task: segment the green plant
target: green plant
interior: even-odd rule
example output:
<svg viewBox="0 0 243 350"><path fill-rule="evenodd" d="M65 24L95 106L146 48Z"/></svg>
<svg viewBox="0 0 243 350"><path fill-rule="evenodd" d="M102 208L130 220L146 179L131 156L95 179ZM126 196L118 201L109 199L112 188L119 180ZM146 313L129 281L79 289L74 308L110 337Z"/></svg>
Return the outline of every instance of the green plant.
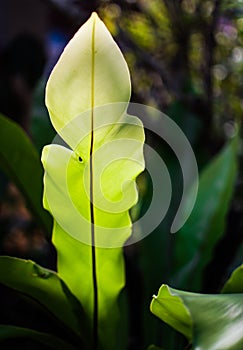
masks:
<svg viewBox="0 0 243 350"><path fill-rule="evenodd" d="M44 207L49 210L54 217L54 222L52 239L58 253L58 274L48 271L31 262L2 257L1 262L2 271L9 269L9 274L2 273L1 282L37 300L67 326L87 349L114 349L120 328L120 314L116 300L125 284L125 277L122 247L131 234L131 221L128 210L137 200L135 178L144 169L142 152L144 138L143 127L138 118L127 115L126 110L130 95L130 80L127 66L120 51L104 25L94 13L88 22L81 28L66 48L48 81L46 95L46 103L55 129L72 149L54 144L43 149L42 158L45 170L44 183ZM16 335L21 333L21 328L13 328L9 334ZM46 338L37 333L35 337L44 342ZM60 303L68 304L64 310ZM109 156L112 147L113 159ZM27 330L22 329L23 334L27 335ZM69 308L70 318L66 313Z"/></svg>
<svg viewBox="0 0 243 350"><path fill-rule="evenodd" d="M144 168L143 152L144 134L141 122L137 118L127 115L126 110L130 95L130 79L126 64L119 50L104 25L94 13L70 42L53 71L47 84L46 102L53 125L67 145L63 146L63 140L44 148L42 158L45 170L44 183L44 207L54 216L54 222L52 239L58 254L58 273L50 271L33 262L9 257L0 257L0 282L26 296L25 302L35 301L52 316L60 328L58 334L51 329L45 332L24 327L0 325L0 341L12 338L30 338L48 348L96 350L127 349L126 330L124 326L126 317L125 303L120 300L121 292L125 285L124 257L122 247L131 234L131 222L129 210L137 201L135 178ZM164 285L151 303L151 312L187 337L193 349L218 350L220 345L221 349L242 350L242 308L243 290L242 267L236 270L223 289L224 295L206 295L180 291ZM211 163L201 175L198 199L191 219L179 233L176 258L183 259L175 264L171 282L183 285L192 273L196 274L194 289L200 289L203 269L209 260L213 249L223 230L225 217L233 191L237 165L237 136L226 147ZM23 172L18 173L17 180L24 184L21 188L26 194L30 194L27 184L28 164L23 164ZM14 178L15 172L8 162L15 150L9 149L7 158L3 151L2 156L5 171ZM216 199L212 206L208 207L207 197L212 190ZM22 137L23 149L32 152L30 144ZM10 124L2 118L2 126L7 129ZM35 203L35 197L29 196L30 205ZM30 163L40 165L34 156ZM21 134L14 125L11 132ZM38 202L41 193L39 189L36 193ZM43 216L42 207L36 211ZM193 231L197 231L199 236L193 236ZM201 222L199 231L197 227L200 218ZM3 148L9 148L7 142ZM232 331L230 338L226 335ZM158 262L163 260L157 256ZM195 262L190 265L191 258ZM156 345L149 349L157 349ZM183 252L178 252L183 247Z"/></svg>
<svg viewBox="0 0 243 350"><path fill-rule="evenodd" d="M31 142L24 132L16 123L1 115L0 116L0 165L1 169L6 175L10 179L15 183L25 196L27 204L39 222L45 230L48 237L51 236L52 221L50 216L43 208L41 199L43 190L42 185L42 179L44 174L38 154ZM33 174L35 174L35 178L33 180Z"/></svg>
<svg viewBox="0 0 243 350"><path fill-rule="evenodd" d="M154 298L151 304L151 312L187 337L193 349L241 349L243 344L242 329L242 307L243 303L242 284L242 265L233 274L223 288L222 294L203 294L186 292L173 289L163 284L158 293ZM175 264L177 271L173 277L175 282L179 280L181 286L189 285L194 290L201 290L203 266L210 260L210 255L217 239L217 235L222 234L228 205L233 191L236 174L238 137L235 137L205 170L200 179L198 198L190 218L178 234L176 249L181 250L181 254L176 254L181 260ZM210 187L214 200L210 202L207 189ZM185 284L185 279L189 279L189 283Z"/></svg>
<svg viewBox="0 0 243 350"><path fill-rule="evenodd" d="M228 350L233 349L238 350L242 349L243 340L242 333L242 315L243 295L238 293L232 294L203 294L186 292L173 289L165 285L162 285L157 296L155 296L151 304L151 310L154 314L174 328L185 336L191 344L193 349L201 349L205 350L222 349ZM236 285L239 290L240 282L237 281ZM229 287L229 293L233 291Z"/></svg>

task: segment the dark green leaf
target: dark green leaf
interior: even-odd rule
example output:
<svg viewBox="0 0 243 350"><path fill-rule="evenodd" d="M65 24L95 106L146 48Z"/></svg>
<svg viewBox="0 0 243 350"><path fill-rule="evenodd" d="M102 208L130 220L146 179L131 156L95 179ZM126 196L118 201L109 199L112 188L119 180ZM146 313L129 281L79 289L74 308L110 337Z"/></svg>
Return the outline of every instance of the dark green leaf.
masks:
<svg viewBox="0 0 243 350"><path fill-rule="evenodd" d="M173 289L163 284L157 296L155 296L151 304L151 311L162 320L170 325L178 331L185 335L192 343L193 349L198 350L217 350L221 349L228 350L242 350L243 346L243 294L229 294L207 295L185 292Z"/></svg>
<svg viewBox="0 0 243 350"><path fill-rule="evenodd" d="M63 324L79 336L86 339L89 337L89 332L87 328L87 322L82 307L79 302L69 290L65 284L55 272L43 268L31 261L8 257L0 257L0 283L16 290L33 299L43 306L47 310L53 314Z"/></svg>
<svg viewBox="0 0 243 350"><path fill-rule="evenodd" d="M9 179L15 183L25 197L28 206L29 206L33 213L45 229L48 235L51 236L51 227L52 223L51 216L43 208L42 204L43 180L43 169L38 154L30 140L24 132L16 123L1 115L0 116L0 168L9 178Z"/></svg>
<svg viewBox="0 0 243 350"><path fill-rule="evenodd" d="M12 326L6 325L0 325L0 342L4 340L16 338L26 338L31 339L40 343L43 345L48 346L48 348L51 348L61 350L77 350L77 348L68 343L65 342L59 338L50 334L45 333L26 328Z"/></svg>
<svg viewBox="0 0 243 350"><path fill-rule="evenodd" d="M235 183L237 170L237 161L238 139L236 136L207 167L202 173L200 177L198 196L192 213L188 220L181 230L176 234L175 241L175 251L176 273L172 281L183 288L190 283L190 288L195 290L200 288L203 269L211 259L213 250L216 244L224 232L226 215L229 207ZM190 202L190 195L188 199Z"/></svg>
<svg viewBox="0 0 243 350"><path fill-rule="evenodd" d="M243 264L233 271L233 272L229 279L225 284L222 290L222 293L243 293Z"/></svg>

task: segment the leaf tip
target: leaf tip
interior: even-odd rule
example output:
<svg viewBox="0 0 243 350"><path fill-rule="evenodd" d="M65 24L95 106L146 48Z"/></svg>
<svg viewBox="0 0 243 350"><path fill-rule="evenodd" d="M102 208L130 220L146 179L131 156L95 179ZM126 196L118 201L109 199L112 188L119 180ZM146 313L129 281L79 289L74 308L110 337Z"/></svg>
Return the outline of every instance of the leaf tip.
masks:
<svg viewBox="0 0 243 350"><path fill-rule="evenodd" d="M91 19L96 20L94 19L99 19L99 17L97 13L98 12L92 12L92 13L90 17Z"/></svg>

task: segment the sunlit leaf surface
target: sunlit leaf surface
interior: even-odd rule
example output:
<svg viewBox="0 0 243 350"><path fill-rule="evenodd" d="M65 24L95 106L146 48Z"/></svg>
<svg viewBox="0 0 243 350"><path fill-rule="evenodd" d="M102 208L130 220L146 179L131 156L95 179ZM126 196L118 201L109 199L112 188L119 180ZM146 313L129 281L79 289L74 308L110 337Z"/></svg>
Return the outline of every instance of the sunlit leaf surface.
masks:
<svg viewBox="0 0 243 350"><path fill-rule="evenodd" d="M126 110L130 95L130 78L126 63L118 47L103 23L94 13L89 20L83 25L64 50L47 83L46 102L54 127L70 148L60 145L53 145L43 148L42 159L45 170L44 185L45 183L44 205L54 217L55 221L53 233L53 241L58 251L58 272L83 305L93 327L96 328L96 320L98 316L98 336L104 350L118 348L117 338L119 314L117 298L125 283L124 265L122 247L131 234L131 221L128 210L136 203L138 195L134 178L144 169L143 150L144 134L142 125L138 118L127 115Z"/></svg>

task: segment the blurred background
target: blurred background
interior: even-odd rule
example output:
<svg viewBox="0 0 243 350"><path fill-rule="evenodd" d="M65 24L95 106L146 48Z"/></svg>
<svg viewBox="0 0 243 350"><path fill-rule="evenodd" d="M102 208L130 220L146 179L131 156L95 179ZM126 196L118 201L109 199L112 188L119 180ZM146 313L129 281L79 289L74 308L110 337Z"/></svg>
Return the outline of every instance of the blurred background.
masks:
<svg viewBox="0 0 243 350"><path fill-rule="evenodd" d="M50 123L44 103L44 90L48 76L66 44L77 30L88 18L96 10L114 37L125 57L130 70L133 90L131 101L155 107L165 113L177 123L189 139L196 155L200 171L213 160L239 128L239 136L243 109L243 0L34 0L0 0L0 113L15 121L27 134L40 156L42 147L52 141L55 133ZM129 349L142 349L152 343L163 345L167 349L183 349L186 345L185 341L149 314L149 304L152 296L162 283L170 283L174 287L210 293L218 292L231 271L240 261L242 255L243 199L243 175L241 142L238 153L238 170L231 189L227 189L227 178L220 179L220 172L214 175L226 184L224 190L232 192L225 209L220 209L226 200L223 195L216 204L215 215L223 210L223 228L211 248L212 252L201 274L199 285L189 280L183 284L176 271L176 260L180 261L175 243L176 237L168 232L182 193L182 174L175 156L170 148L154 134L146 132L147 141L163 158L171 175L173 190L173 197L169 212L162 224L146 240L125 249L127 265L127 300L130 315L129 332ZM0 254L33 259L44 266L55 269L56 263L56 253L50 242L50 232L40 224L26 202L26 198L13 180L2 171L0 177ZM13 305L19 305L15 295L10 299L11 292L1 286L2 300L8 299L2 307L0 322L19 319ZM138 210L143 214L151 199L152 185L146 172L137 180L142 194ZM213 201L211 197L210 180L207 181L208 198ZM23 348L34 349L33 344L24 343ZM213 235L215 227L212 223L209 232ZM44 321L39 317L40 327ZM11 138L10 143L15 144L15 140ZM29 313L34 317L31 307Z"/></svg>

